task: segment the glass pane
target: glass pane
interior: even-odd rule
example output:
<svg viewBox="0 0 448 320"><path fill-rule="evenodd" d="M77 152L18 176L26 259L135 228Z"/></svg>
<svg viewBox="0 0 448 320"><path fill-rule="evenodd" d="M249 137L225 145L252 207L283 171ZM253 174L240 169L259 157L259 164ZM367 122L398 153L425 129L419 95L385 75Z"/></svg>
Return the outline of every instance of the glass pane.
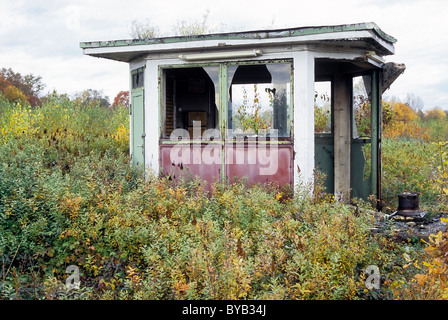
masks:
<svg viewBox="0 0 448 320"><path fill-rule="evenodd" d="M371 135L371 111L370 90L370 76L360 76L353 78L353 115L354 119L353 124L353 138L369 138Z"/></svg>
<svg viewBox="0 0 448 320"><path fill-rule="evenodd" d="M353 80L353 138L357 139L358 142L352 145L352 160L363 166L363 177L364 181L371 177L371 142L370 144L371 131L371 76L369 75L354 77ZM367 139L360 143L361 139Z"/></svg>
<svg viewBox="0 0 448 320"><path fill-rule="evenodd" d="M315 96L314 101L315 115L314 120L315 126L315 133L331 133L332 129L332 120L331 113L332 105L331 94L331 81L325 81L321 82L315 82Z"/></svg>
<svg viewBox="0 0 448 320"><path fill-rule="evenodd" d="M132 75L132 87L133 89L141 87L143 87L144 81L143 83L144 77L143 71L140 71Z"/></svg>
<svg viewBox="0 0 448 320"><path fill-rule="evenodd" d="M276 64L264 64L232 66L228 66L229 92L228 127L233 135L250 135L265 136L270 134L273 129L277 130L278 137L290 137L290 96L291 68L290 64L282 63Z"/></svg>

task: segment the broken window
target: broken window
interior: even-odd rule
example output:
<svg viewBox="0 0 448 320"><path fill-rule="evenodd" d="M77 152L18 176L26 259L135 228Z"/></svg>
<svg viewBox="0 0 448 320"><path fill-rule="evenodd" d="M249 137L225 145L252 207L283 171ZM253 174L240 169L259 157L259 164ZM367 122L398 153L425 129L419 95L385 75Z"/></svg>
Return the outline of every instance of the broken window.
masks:
<svg viewBox="0 0 448 320"><path fill-rule="evenodd" d="M218 97L219 91L219 66L210 66L206 67L184 67L165 69L164 86L165 93L164 128L164 137L169 138L174 129L184 129L182 130L176 130L189 138L200 138L206 129L215 129L219 127Z"/></svg>
<svg viewBox="0 0 448 320"><path fill-rule="evenodd" d="M237 136L240 135L253 135L262 136L269 135L272 129L277 130L278 137L290 137L290 121L291 113L290 109L291 101L291 63L260 63L258 64L228 65L228 86L229 90L228 119L228 124L229 134Z"/></svg>
<svg viewBox="0 0 448 320"><path fill-rule="evenodd" d="M143 68L141 68L133 72L132 73L132 89L143 87L144 83L144 75Z"/></svg>
<svg viewBox="0 0 448 320"><path fill-rule="evenodd" d="M371 134L371 112L370 89L370 85L371 77L368 75L364 76L353 77L353 133L353 138L370 138Z"/></svg>
<svg viewBox="0 0 448 320"><path fill-rule="evenodd" d="M332 133L332 102L331 93L332 85L331 81L320 81L315 83L315 94L314 101L315 115L314 119L315 129L315 133Z"/></svg>
<svg viewBox="0 0 448 320"><path fill-rule="evenodd" d="M353 94L352 131L353 138L352 147L352 161L358 165L363 166L363 179L366 180L370 178L372 170L371 165L371 113L371 76L368 75L353 77L353 85L352 90Z"/></svg>

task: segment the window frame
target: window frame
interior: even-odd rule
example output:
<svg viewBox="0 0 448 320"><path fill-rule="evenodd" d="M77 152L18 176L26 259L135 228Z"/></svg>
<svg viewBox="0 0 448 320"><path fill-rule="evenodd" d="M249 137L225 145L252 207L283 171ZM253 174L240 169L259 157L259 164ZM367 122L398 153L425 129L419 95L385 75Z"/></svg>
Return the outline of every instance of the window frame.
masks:
<svg viewBox="0 0 448 320"><path fill-rule="evenodd" d="M230 88L228 85L228 74L227 67L230 66L255 65L282 64L290 64L290 89L289 106L288 110L289 116L288 122L289 128L289 135L284 137L277 137L272 140L268 137L263 137L260 141L267 143L280 143L278 144L287 143L292 143L293 139L293 115L294 93L294 74L293 59L265 59L261 60L255 60L235 61L225 62L226 68L225 72L226 78L226 83L225 122L225 129L229 128L228 127L228 114L229 94ZM226 136L226 141L233 142L238 141L237 137L230 137Z"/></svg>
<svg viewBox="0 0 448 320"><path fill-rule="evenodd" d="M231 61L216 61L207 63L201 62L197 63L175 64L169 64L159 65L158 71L159 87L159 129L160 134L159 138L160 144L189 144L196 140L192 139L172 140L165 135L166 109L166 70L181 68L194 68L215 67L219 67L218 76L218 97L217 101L218 117L218 124L217 128L222 138L218 140L207 140L201 139L199 143L213 143L236 142L237 137L227 137L228 121L229 93L228 78L228 66L253 65L284 64L290 64L290 87L288 113L289 113L287 121L289 126L289 135L286 137L277 137L273 140L266 136L258 142L263 143L290 144L293 142L294 96L294 73L293 58L286 59L273 59L253 60Z"/></svg>
<svg viewBox="0 0 448 320"><path fill-rule="evenodd" d="M145 84L145 69L144 67L140 67L140 68L132 70L131 73L131 90L134 90L144 88ZM136 78L136 79L134 78L135 76ZM141 82L140 80L141 78Z"/></svg>

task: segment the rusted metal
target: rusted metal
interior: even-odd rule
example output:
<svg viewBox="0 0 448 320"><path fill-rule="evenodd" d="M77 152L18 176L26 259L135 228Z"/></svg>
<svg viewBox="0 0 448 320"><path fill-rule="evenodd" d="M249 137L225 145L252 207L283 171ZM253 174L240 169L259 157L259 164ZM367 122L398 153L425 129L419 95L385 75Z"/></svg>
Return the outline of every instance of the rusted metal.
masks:
<svg viewBox="0 0 448 320"><path fill-rule="evenodd" d="M420 210L419 205L419 193L415 192L404 192L398 195L398 209L395 213L402 216L413 217L422 217L427 213L425 212Z"/></svg>
<svg viewBox="0 0 448 320"><path fill-rule="evenodd" d="M382 161L381 163L382 153L382 142L380 137L378 144L378 157L380 160L379 162L378 160L377 178L378 182L377 199L378 199L377 205L377 209L378 211L382 211L383 207L382 188Z"/></svg>

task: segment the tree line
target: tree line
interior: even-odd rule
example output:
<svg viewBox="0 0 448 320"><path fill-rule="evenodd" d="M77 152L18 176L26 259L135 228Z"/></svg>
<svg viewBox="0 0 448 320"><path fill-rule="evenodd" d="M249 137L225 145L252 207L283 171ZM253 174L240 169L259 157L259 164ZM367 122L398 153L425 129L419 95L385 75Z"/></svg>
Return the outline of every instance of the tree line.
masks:
<svg viewBox="0 0 448 320"><path fill-rule="evenodd" d="M0 95L7 100L11 102L18 102L28 104L32 107L41 106L47 99L47 95L43 94L43 90L46 86L43 82L41 76L37 76L30 73L24 75L9 68L4 67L0 69ZM89 106L114 107L118 106L129 107L129 91L124 90L119 92L111 104L108 96L105 96L101 90L87 89L83 91L75 93L72 98L76 103L85 106Z"/></svg>

